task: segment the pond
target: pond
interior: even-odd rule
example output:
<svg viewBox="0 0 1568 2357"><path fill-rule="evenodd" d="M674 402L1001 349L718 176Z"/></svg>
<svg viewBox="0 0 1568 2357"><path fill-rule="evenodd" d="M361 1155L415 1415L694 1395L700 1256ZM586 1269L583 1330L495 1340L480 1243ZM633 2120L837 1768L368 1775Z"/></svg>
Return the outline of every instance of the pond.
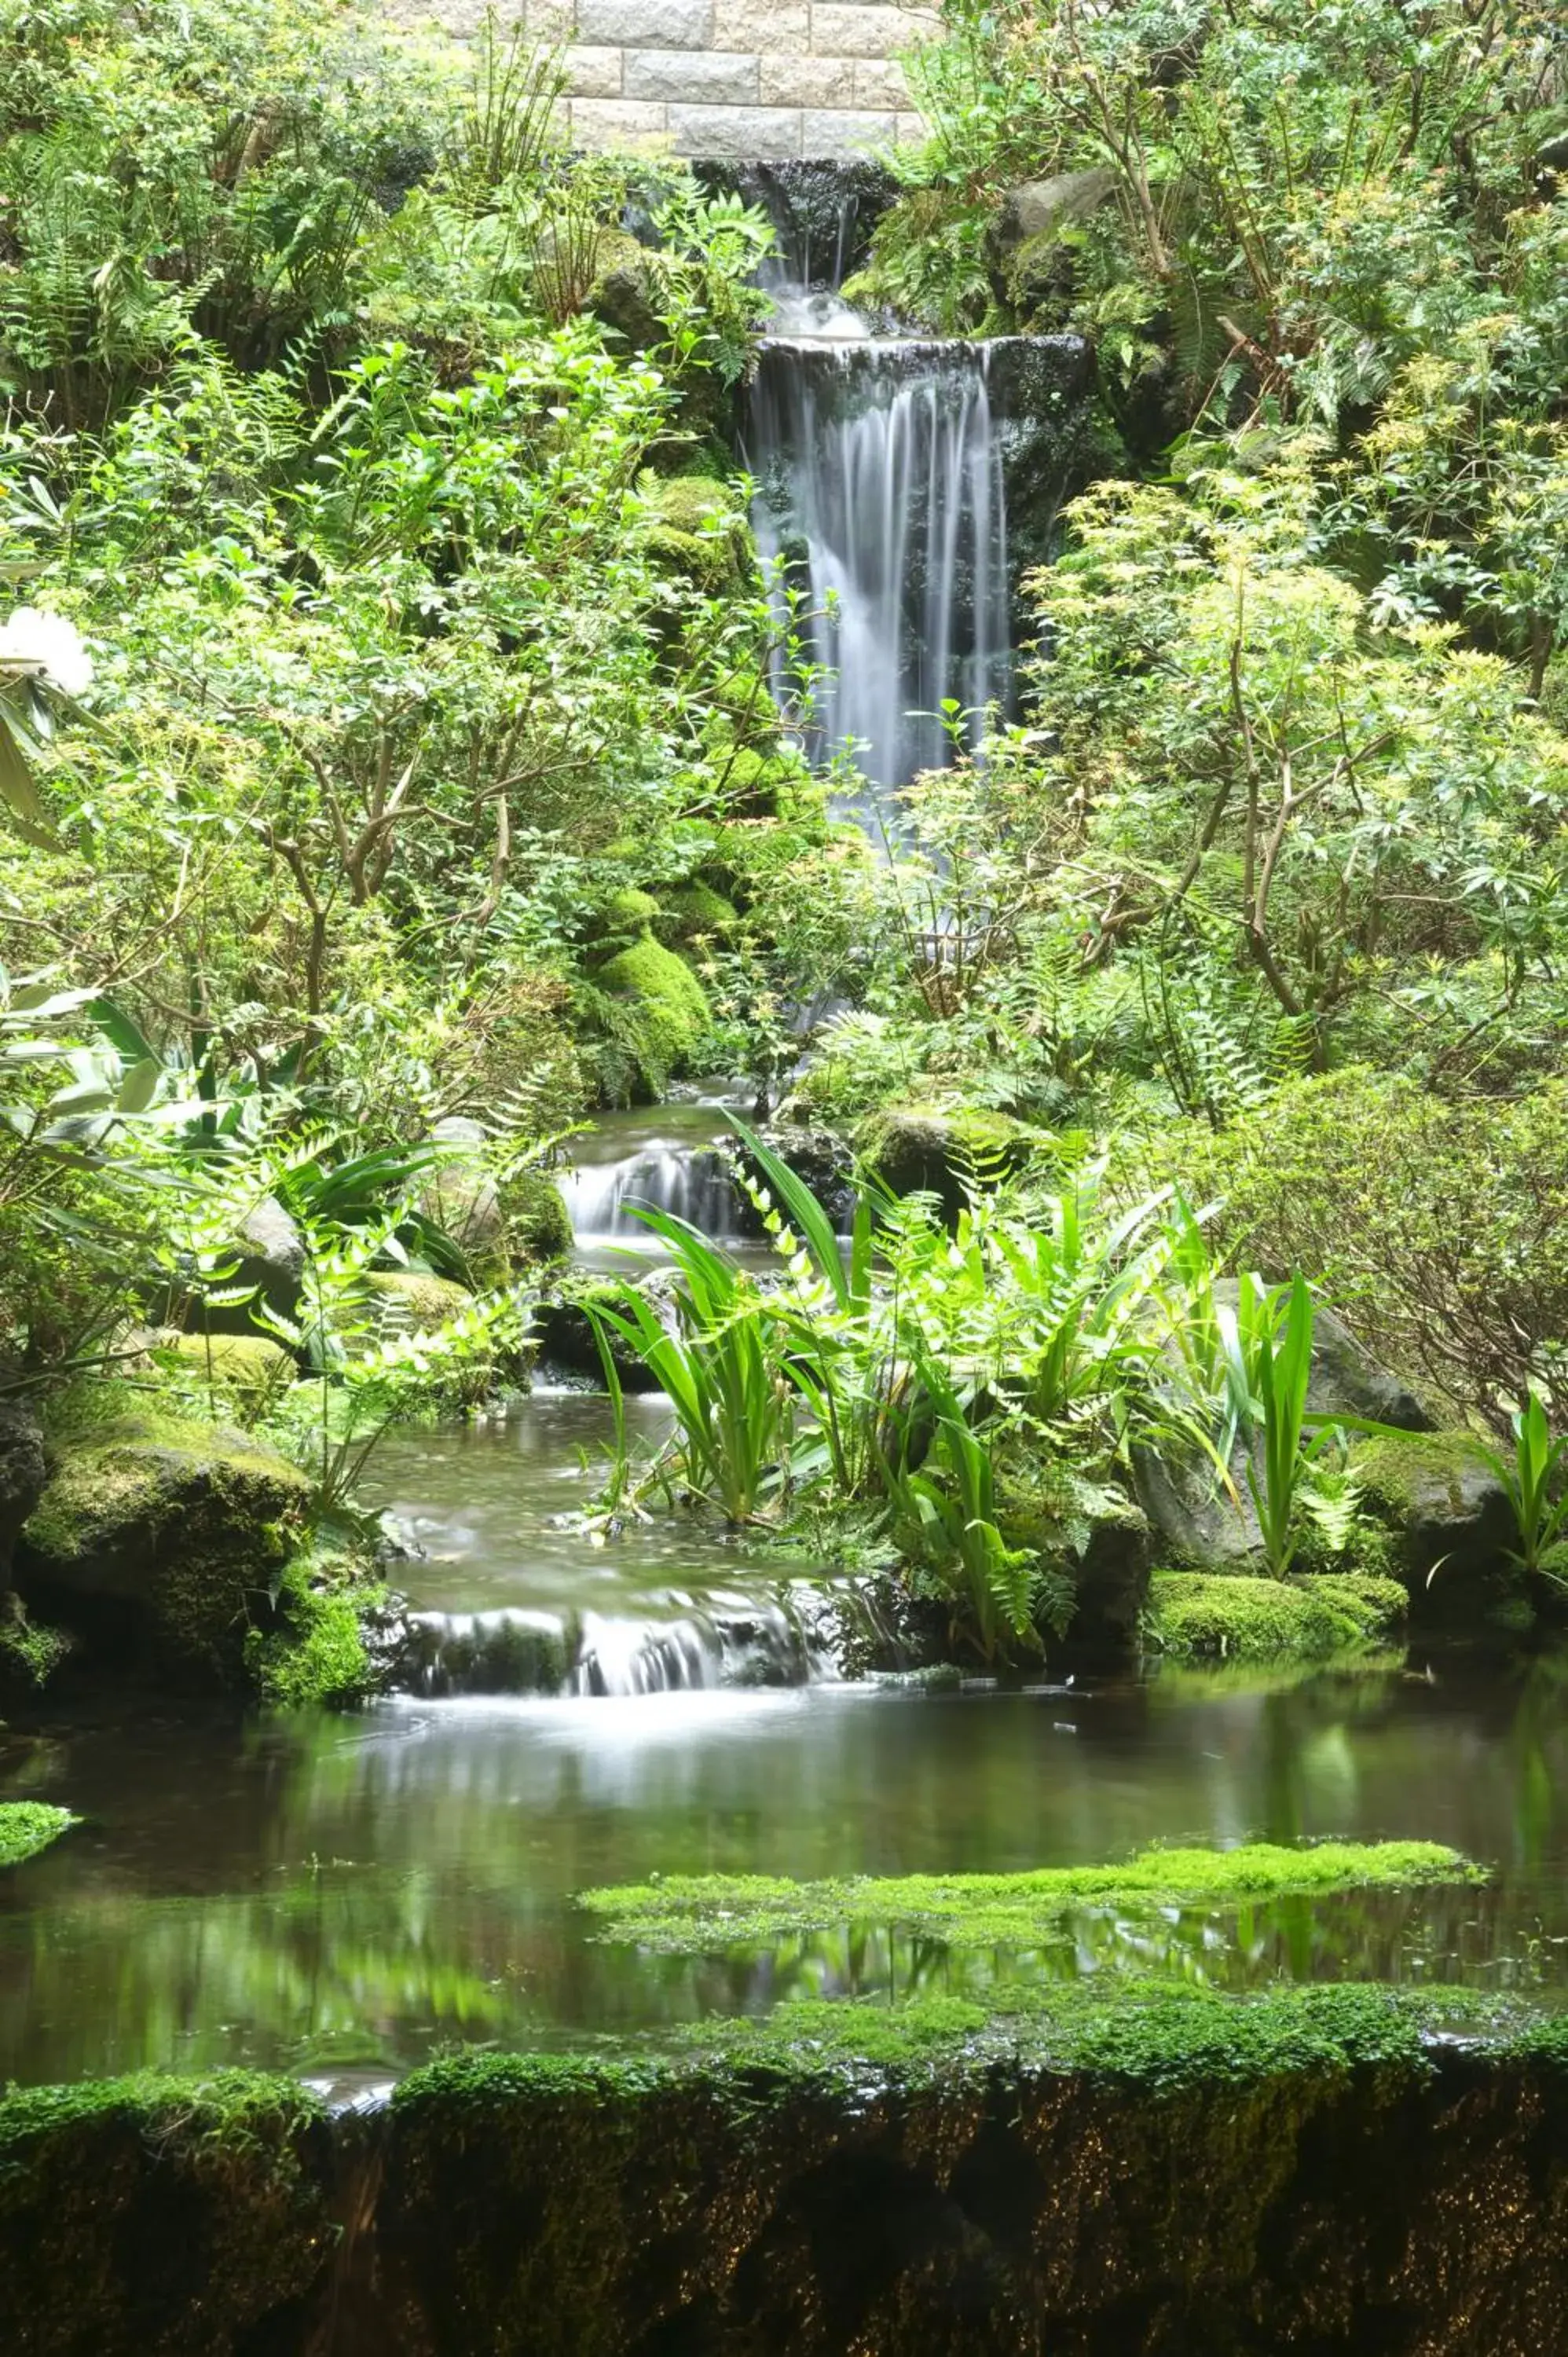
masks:
<svg viewBox="0 0 1568 2357"><path fill-rule="evenodd" d="M1306 1674L1048 1673L1022 1688L929 1693L875 1684L718 1684L713 1659L669 1691L392 1697L354 1717L272 1719L125 1695L0 1734L0 1791L62 1801L87 1822L0 1884L0 2077L39 2083L139 2067L278 2066L349 2084L398 2074L454 2040L521 2047L766 2008L782 1996L972 1987L993 1975L1089 1974L1129 1960L1236 1987L1284 1978L1363 1976L1552 1992L1568 1986L1568 1658L1509 1662L1416 1646L1403 1662ZM674 1871L756 1871L811 1878L1113 1861L1150 1844L1314 1837L1441 1839L1491 1867L1489 1886L1275 1903L1239 1919L1187 1909L1132 1925L1087 1908L1029 1953L951 1954L879 1922L703 1958L654 1956L596 1941L573 1896L587 1886ZM410 1596L433 1612L521 1606L633 1625L757 1599L781 1566L674 1521L597 1548L552 1519L587 1495L603 1403L567 1395L536 1400L514 1424L401 1439L382 1462L386 1493L429 1552L406 1567Z"/></svg>

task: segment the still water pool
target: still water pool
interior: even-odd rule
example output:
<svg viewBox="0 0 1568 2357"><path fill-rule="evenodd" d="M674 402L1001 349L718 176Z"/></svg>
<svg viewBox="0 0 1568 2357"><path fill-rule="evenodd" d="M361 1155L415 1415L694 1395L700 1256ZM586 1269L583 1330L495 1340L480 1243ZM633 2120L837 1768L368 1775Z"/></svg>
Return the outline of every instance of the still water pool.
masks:
<svg viewBox="0 0 1568 2357"><path fill-rule="evenodd" d="M1398 1665L1259 1681L1232 1673L1043 1676L1034 1690L936 1694L827 1684L533 1699L510 1695L391 1698L357 1716L274 1719L116 1697L0 1732L0 1795L64 1802L86 1820L54 1848L0 1879L0 2079L42 2082L147 2066L268 2065L351 2080L398 2072L456 2040L521 2045L765 2008L783 1995L971 1986L994 1975L1080 1975L1128 1958L1232 1986L1283 1977L1361 1976L1568 1991L1568 1657L1501 1662L1416 1648ZM596 1943L573 1895L586 1886L669 1872L757 1870L795 1876L993 1869L1120 1858L1153 1842L1231 1844L1248 1837L1437 1838L1490 1867L1488 1887L1262 1907L1242 1921L1187 1910L1133 1926L1084 1909L1054 1942L1025 1955L950 1954L874 1921L770 1948L674 1959ZM403 1443L385 1469L389 1490L431 1550L407 1584L429 1608L603 1599L607 1587L644 1612L761 1571L682 1530L645 1534L617 1564L549 1523L586 1485L564 1410L552 1442L538 1427Z"/></svg>

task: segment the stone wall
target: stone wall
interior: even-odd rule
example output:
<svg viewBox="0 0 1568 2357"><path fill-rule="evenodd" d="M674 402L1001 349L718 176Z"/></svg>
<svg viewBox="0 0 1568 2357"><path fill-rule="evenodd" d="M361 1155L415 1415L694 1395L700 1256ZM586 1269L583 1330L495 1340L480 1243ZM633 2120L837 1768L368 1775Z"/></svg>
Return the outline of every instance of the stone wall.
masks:
<svg viewBox="0 0 1568 2357"><path fill-rule="evenodd" d="M845 0L522 0L521 13L529 32L564 46L573 138L584 147L656 141L684 156L755 161L845 157L920 134L897 54L936 26L934 14L922 7ZM407 26L435 24L456 38L470 38L483 18L483 0L390 0L389 12Z"/></svg>

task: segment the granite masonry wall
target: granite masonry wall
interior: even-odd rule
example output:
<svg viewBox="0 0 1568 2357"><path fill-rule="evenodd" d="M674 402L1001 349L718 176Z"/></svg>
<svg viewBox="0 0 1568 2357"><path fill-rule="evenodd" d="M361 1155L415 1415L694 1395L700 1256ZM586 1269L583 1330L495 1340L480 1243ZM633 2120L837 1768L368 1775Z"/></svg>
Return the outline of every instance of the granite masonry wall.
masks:
<svg viewBox="0 0 1568 2357"><path fill-rule="evenodd" d="M935 27L931 10L899 5L851 5L851 0L522 0L500 10L504 22L521 16L530 34L562 46L569 81L572 137L585 147L657 141L685 156L754 161L847 157L920 135L897 54ZM409 27L433 25L459 38L470 38L482 21L484 0L389 0L389 15Z"/></svg>

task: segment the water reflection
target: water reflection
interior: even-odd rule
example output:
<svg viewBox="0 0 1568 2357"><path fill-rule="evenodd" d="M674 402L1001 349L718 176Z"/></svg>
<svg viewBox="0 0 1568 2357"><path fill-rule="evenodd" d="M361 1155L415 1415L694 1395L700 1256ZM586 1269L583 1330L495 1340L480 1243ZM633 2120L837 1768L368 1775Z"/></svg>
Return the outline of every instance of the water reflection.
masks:
<svg viewBox="0 0 1568 2357"><path fill-rule="evenodd" d="M660 1695L618 1701L389 1703L356 1719L262 1724L168 1714L54 1727L47 1742L0 1749L4 1786L67 1801L90 1824L0 1884L0 2075L37 2081L102 2070L242 2061L307 2068L403 2067L456 2038L510 2043L764 2008L783 1994L979 1990L991 1980L1144 1966L1233 1986L1285 1977L1360 1975L1512 1986L1568 1986L1568 1841L1556 1799L1567 1765L1563 1703L1568 1663L1510 1670L1444 1661L1350 1676L1326 1673L1263 1691L1194 1678L1080 1685L1069 1727L1049 1695L919 1695L843 1689ZM592 1941L570 1897L585 1885L665 1871L754 1870L799 1875L993 1868L1114 1858L1154 1841L1232 1841L1250 1836L1444 1839L1497 1869L1489 1888L1283 1903L1226 1918L1184 1910L1126 1921L1101 1908L1078 1909L1029 1954L955 1953L878 1922L707 1958L656 1958Z"/></svg>

